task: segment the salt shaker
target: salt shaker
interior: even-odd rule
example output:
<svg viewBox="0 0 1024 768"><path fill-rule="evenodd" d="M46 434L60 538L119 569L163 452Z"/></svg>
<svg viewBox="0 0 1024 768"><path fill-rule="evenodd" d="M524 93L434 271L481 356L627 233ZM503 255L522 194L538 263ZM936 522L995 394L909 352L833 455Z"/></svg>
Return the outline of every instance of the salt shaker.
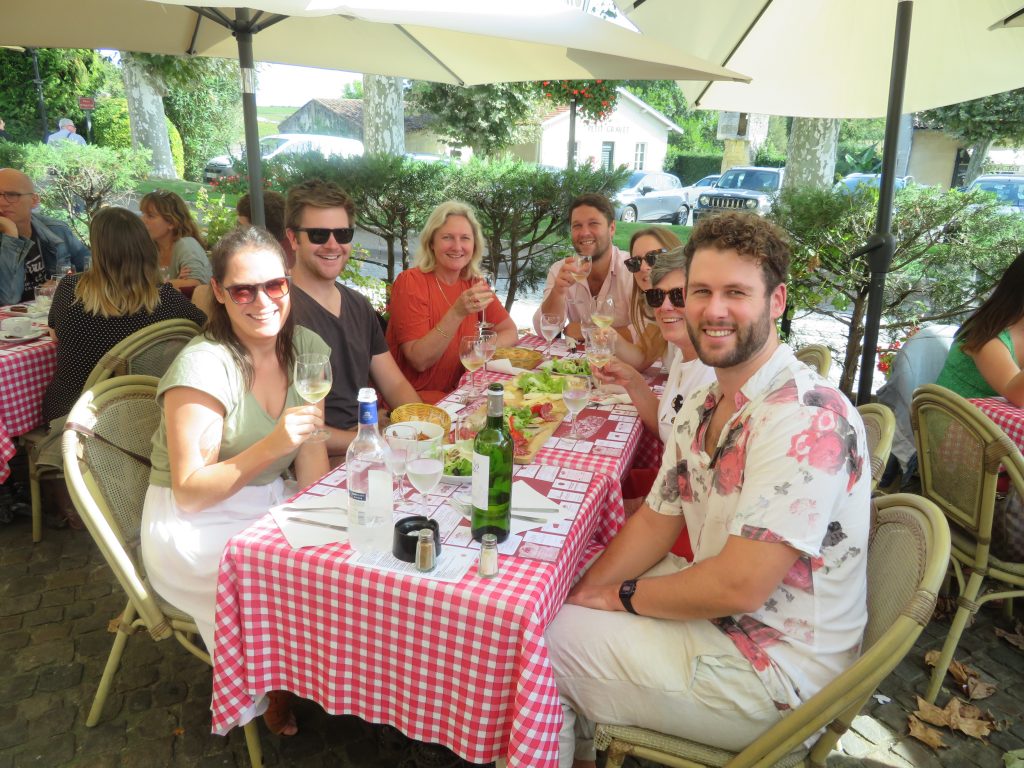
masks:
<svg viewBox="0 0 1024 768"><path fill-rule="evenodd" d="M497 539L495 535L489 533L483 535L481 539L481 547L478 566L478 575L482 578L490 578L498 575L498 562Z"/></svg>
<svg viewBox="0 0 1024 768"><path fill-rule="evenodd" d="M432 571L436 565L436 557L435 544L433 536L433 530L429 528L423 528L419 530L416 551L415 561L417 570L424 572Z"/></svg>

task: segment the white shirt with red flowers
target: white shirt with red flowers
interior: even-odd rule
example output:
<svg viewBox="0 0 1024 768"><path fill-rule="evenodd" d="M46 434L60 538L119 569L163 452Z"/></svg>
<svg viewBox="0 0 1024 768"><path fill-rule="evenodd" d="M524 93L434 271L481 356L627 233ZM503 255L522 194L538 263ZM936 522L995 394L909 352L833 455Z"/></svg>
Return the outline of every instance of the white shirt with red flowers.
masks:
<svg viewBox="0 0 1024 768"><path fill-rule="evenodd" d="M724 428L711 454L704 450L704 436L721 391L717 382L687 398L678 412L660 471L647 502L658 513L685 516L696 563L719 554L729 536L789 544L801 553L787 576L758 611L712 620L749 660L780 710L797 706L825 686L857 658L866 620L866 556L870 517L870 465L863 422L851 402L829 382L798 361L788 346L781 345L768 362L747 381L736 397L736 411Z"/></svg>

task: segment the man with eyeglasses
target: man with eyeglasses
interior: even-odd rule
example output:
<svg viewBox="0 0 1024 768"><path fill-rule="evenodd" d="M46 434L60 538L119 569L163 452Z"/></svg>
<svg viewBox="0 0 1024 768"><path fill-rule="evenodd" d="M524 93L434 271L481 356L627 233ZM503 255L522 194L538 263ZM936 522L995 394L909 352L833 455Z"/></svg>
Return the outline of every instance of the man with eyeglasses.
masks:
<svg viewBox="0 0 1024 768"><path fill-rule="evenodd" d="M40 202L29 177L16 169L0 169L0 304L7 305L32 300L35 288L43 284L52 275L62 276L71 267L80 272L87 268L91 260L90 251L72 232L66 224L32 211Z"/></svg>
<svg viewBox="0 0 1024 768"><path fill-rule="evenodd" d="M332 465L343 461L346 449L356 433L358 418L358 388L373 386L391 408L422 400L401 372L390 352L377 316L369 302L362 294L337 281L349 258L354 231L355 209L352 199L337 184L313 178L288 190L286 206L287 235L295 253L295 264L292 270L292 308L297 322L320 335L331 348L333 386L325 401L325 420L330 432L327 445Z"/></svg>
<svg viewBox="0 0 1024 768"><path fill-rule="evenodd" d="M567 320L565 333L578 339L582 338L581 325L588 323L595 303L611 298L614 306L613 328L626 328L630 325L628 313L633 280L624 263L626 255L611 242L615 232L614 208L604 195L588 193L579 196L571 202L569 210L570 238L577 257L559 260L550 266L545 286L543 301L534 314L533 323L536 333L541 336L541 319L544 314L558 314ZM578 257L591 257L590 273L583 278Z"/></svg>
<svg viewBox="0 0 1024 768"><path fill-rule="evenodd" d="M61 118L58 122L58 130L47 137L47 145L54 145L66 142L74 144L85 145L86 141L81 135L77 134L77 130L73 121L68 118Z"/></svg>
<svg viewBox="0 0 1024 768"><path fill-rule="evenodd" d="M737 752L820 690L856 661L866 620L866 557L870 519L870 462L863 423L853 404L833 385L799 362L777 335L776 322L785 310L790 253L784 234L770 222L752 214L728 213L700 220L685 247L685 325L701 361L715 369L716 381L684 398L651 493L573 589L545 635L565 717L559 744L560 768L594 766L593 722L636 725ZM695 550L693 564L679 561L668 550L685 527Z"/></svg>

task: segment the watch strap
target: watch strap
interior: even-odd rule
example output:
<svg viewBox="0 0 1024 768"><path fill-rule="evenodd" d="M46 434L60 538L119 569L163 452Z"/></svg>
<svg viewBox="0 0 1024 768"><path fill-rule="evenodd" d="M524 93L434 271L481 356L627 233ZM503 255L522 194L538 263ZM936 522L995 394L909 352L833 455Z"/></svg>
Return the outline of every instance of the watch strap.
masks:
<svg viewBox="0 0 1024 768"><path fill-rule="evenodd" d="M632 598L636 589L636 579L630 579L622 582L619 589L619 598L624 608L630 613L634 615L639 615L632 605Z"/></svg>

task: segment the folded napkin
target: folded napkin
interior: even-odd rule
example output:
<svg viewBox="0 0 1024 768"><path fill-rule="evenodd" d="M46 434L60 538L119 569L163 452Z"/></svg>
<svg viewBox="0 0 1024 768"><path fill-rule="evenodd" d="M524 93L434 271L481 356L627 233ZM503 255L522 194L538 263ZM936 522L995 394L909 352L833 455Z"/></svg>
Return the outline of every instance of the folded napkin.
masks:
<svg viewBox="0 0 1024 768"><path fill-rule="evenodd" d="M517 480L513 482L511 504L513 512L520 511L532 515L536 513L545 514L562 514L558 503L548 498L533 488L523 480Z"/></svg>
<svg viewBox="0 0 1024 768"><path fill-rule="evenodd" d="M300 496L291 502L286 502L271 508L271 512L277 511L326 510L339 510L347 514L348 504L348 495L346 490L339 489L322 496L316 496L308 493Z"/></svg>
<svg viewBox="0 0 1024 768"><path fill-rule="evenodd" d="M486 364L486 370L511 375L517 375L526 372L524 369L513 366L510 360L506 358L490 360Z"/></svg>

